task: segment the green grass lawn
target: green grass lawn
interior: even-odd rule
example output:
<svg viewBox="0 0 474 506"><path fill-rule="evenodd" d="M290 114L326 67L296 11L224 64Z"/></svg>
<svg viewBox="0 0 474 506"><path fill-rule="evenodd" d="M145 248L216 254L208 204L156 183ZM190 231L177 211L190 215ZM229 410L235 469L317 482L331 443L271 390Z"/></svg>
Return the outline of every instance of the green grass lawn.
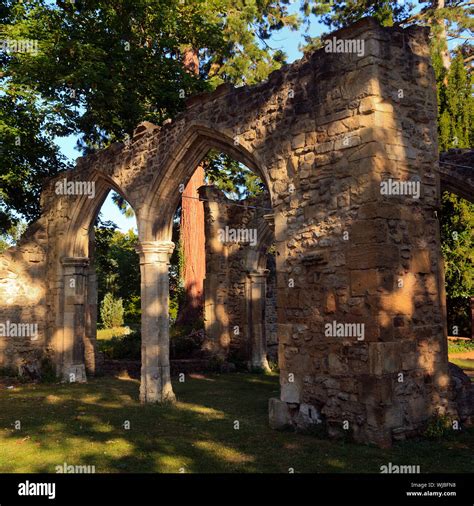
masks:
<svg viewBox="0 0 474 506"><path fill-rule="evenodd" d="M461 353L465 352L474 351L474 340L467 340L463 339L463 340L459 339L455 340L449 339L448 342L448 353L452 354L457 353Z"/></svg>
<svg viewBox="0 0 474 506"><path fill-rule="evenodd" d="M113 338L114 337L120 337L126 335L130 332L131 328L129 327L115 327L117 328L103 329L98 329L97 332L97 338L99 341L104 340L109 340Z"/></svg>
<svg viewBox="0 0 474 506"><path fill-rule="evenodd" d="M97 472L180 472L181 467L186 472L276 472L287 473L290 467L296 472L379 472L382 464L421 465L421 473L436 472L473 472L474 431L466 431L453 438L436 442L419 440L396 444L391 450L382 450L375 447L322 439L309 435L273 431L268 426L267 402L270 397L279 395L278 377L246 374L229 374L197 377L174 385L178 400L175 406L140 405L138 401L138 381L105 377L90 380L88 384L61 384L45 385L17 384L14 389L6 389L7 382L0 383L0 472L55 472L56 465L95 465ZM21 430L14 430L15 420L21 421ZM234 430L234 421L240 421L240 430ZM130 422L130 431L123 428L126 421Z"/></svg>
<svg viewBox="0 0 474 506"><path fill-rule="evenodd" d="M452 357L450 357L450 362L451 362L457 365L461 368L466 372L470 371L474 371L474 359L466 358L467 359Z"/></svg>

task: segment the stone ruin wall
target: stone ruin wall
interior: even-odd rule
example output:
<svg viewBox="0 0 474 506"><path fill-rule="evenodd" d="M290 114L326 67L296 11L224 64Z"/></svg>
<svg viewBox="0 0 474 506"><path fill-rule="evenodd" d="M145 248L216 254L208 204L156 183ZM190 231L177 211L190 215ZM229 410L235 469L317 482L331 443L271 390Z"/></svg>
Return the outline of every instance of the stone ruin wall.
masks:
<svg viewBox="0 0 474 506"><path fill-rule="evenodd" d="M267 278L266 289L265 312L265 333L267 353L268 360L271 364L278 365L278 337L277 306L277 297L276 292L277 288L276 283L276 266L274 256L270 255L267 259L267 267L270 271Z"/></svg>
<svg viewBox="0 0 474 506"><path fill-rule="evenodd" d="M448 376L438 228L435 212L439 207L439 182L437 178L436 109L434 74L430 67L426 33L414 30L412 38L398 32L379 34L368 42L370 55L360 60L331 55L315 83L314 95L326 98L315 107L315 131L292 139L293 152L282 166L293 173L297 189L292 195L278 182L279 197L290 204L283 217L276 215L281 398L270 408L277 423L303 427L319 417L324 419L331 434L343 436L345 427L350 428L355 439L376 441L381 445L416 432L437 407L443 413L451 408L447 399ZM380 182L388 178L407 180L420 177L422 195L419 200L380 194ZM326 325L333 322L365 324L365 339L359 342L355 337L328 337L325 333ZM324 86L329 76L341 68L346 69L331 91ZM367 77L356 100L353 93L363 70ZM287 234L280 233L279 219L284 219Z"/></svg>
<svg viewBox="0 0 474 506"><path fill-rule="evenodd" d="M223 192L212 186L203 186L199 191L201 198L204 202L206 246L206 277L204 285L205 301L204 315L207 340L203 349L214 350L213 345L220 343L221 350L217 354L229 361L249 363L251 355L251 322L249 312L249 296L250 280L248 274L259 269L266 270L268 250L274 241L274 233L263 217L271 212L269 197L265 194L237 202L227 198ZM261 302L265 308L264 319L264 338L270 345L274 360L276 356L276 315L275 276L270 278L273 284L268 287ZM219 231L224 231L226 227L235 230L255 230L256 245L240 241L223 243L219 236Z"/></svg>
<svg viewBox="0 0 474 506"><path fill-rule="evenodd" d="M7 330L7 335L0 338L0 368L25 375L33 374L39 370L44 354L46 342L47 313L46 302L46 291L47 285L45 281L46 263L44 236L37 234L34 238L26 236L21 241L17 247L11 248L0 256L0 322L5 325L22 323L31 327L20 328L16 333L21 332L22 336L14 335L15 331Z"/></svg>
<svg viewBox="0 0 474 506"><path fill-rule="evenodd" d="M2 318L35 308L44 323L44 349L52 350L58 370L65 376L86 362L86 342L92 338L88 290L90 226L109 189L117 189L136 211L142 250L142 272L158 282L141 286L144 304L159 298L163 312L159 325L144 316L142 322L144 356L159 343L166 348L167 273L163 266L170 247L170 224L179 200L178 186L185 183L209 148L221 149L259 173L269 188L275 223L278 334L281 396L270 401L270 422L273 427L303 427L324 419L331 436L341 435L346 425L354 439L383 445L417 433L434 411L457 413L449 399L444 291L437 212L440 202L436 123L437 110L434 74L430 64L427 30L418 29L383 28L368 19L330 35L365 42L364 55L327 53L322 49L270 75L265 84L238 88L223 86L210 95L194 97L180 116L164 126L140 125L129 145L119 144L79 160L75 169L65 174L72 179L97 181L97 199L67 199L53 194L54 178L42 193L43 215L24 244L44 251L44 260L30 261L27 253L10 251L1 256L1 286L13 286L14 274L21 273L22 287L33 279L43 296L26 306L19 292L10 304L1 299ZM161 399L163 385L170 389L166 362L155 367L149 360L142 366L142 399ZM405 180L418 177L423 191L419 199L380 195L380 182L389 178ZM365 324L365 338L325 336L325 324L333 322ZM78 280L74 289L67 288L70 278ZM4 351L2 362L13 355ZM1 338L3 348L12 344ZM151 260L158 258L159 269Z"/></svg>

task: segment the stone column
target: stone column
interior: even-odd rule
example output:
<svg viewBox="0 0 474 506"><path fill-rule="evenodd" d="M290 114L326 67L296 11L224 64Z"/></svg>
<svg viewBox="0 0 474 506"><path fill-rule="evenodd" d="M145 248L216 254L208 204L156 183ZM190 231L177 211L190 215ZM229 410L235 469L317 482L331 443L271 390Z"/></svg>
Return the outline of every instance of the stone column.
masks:
<svg viewBox="0 0 474 506"><path fill-rule="evenodd" d="M63 281L64 291L63 320L62 361L62 376L65 381L72 382L86 382L86 377L84 358L84 345L86 318L87 286L87 278L89 262L89 258L79 257L65 257L61 260L63 267Z"/></svg>
<svg viewBox="0 0 474 506"><path fill-rule="evenodd" d="M222 360L227 360L231 340L229 317L227 311L227 296L229 287L228 268L228 247L219 239L218 230L225 227L228 222L227 209L220 203L223 196L222 192L211 186L203 186L198 189L200 197L204 202L206 247L206 274L204 282L204 312L205 340L202 346L202 350L211 357L217 357Z"/></svg>
<svg viewBox="0 0 474 506"><path fill-rule="evenodd" d="M97 278L94 266L90 266L88 274L87 294L86 317L86 323L84 345L84 357L87 374L95 375L98 366L97 361L97 335L98 299Z"/></svg>
<svg viewBox="0 0 474 506"><path fill-rule="evenodd" d="M251 353L250 361L251 367L255 367L270 371L267 359L266 350L265 321L265 309L266 279L270 270L264 269L259 269L248 273L248 305L249 309L248 316L248 328L250 333Z"/></svg>
<svg viewBox="0 0 474 506"><path fill-rule="evenodd" d="M140 398L140 402L162 402L175 400L170 377L169 348L169 274L168 269L170 256L174 248L174 243L170 241L147 241L141 243L137 249L140 256L141 280L141 298L142 318L141 322L142 334L142 355Z"/></svg>
<svg viewBox="0 0 474 506"><path fill-rule="evenodd" d="M95 250L95 240L94 227L91 227L89 238L89 264L87 272L87 296L85 310L86 317L85 322L84 351L84 357L86 372L89 375L95 375L97 371L97 340L98 292L96 268L94 264Z"/></svg>

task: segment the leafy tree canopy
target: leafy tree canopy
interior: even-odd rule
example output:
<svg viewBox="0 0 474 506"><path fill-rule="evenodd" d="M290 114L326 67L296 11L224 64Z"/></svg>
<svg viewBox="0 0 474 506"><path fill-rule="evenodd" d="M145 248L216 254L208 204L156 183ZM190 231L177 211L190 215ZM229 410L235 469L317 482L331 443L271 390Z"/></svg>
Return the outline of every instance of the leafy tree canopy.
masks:
<svg viewBox="0 0 474 506"><path fill-rule="evenodd" d="M237 200L241 200L251 196L257 195L265 191L265 186L261 179L252 171L226 154L211 150L205 159L203 163L207 182L214 185L226 193L228 197Z"/></svg>
<svg viewBox="0 0 474 506"><path fill-rule="evenodd" d="M45 178L67 168L53 140L58 136L79 135L79 148L86 153L132 134L137 124L145 120L159 124L182 109L185 97L197 92L212 88L225 81L252 84L265 78L284 61L283 52L272 49L267 42L272 33L286 26L295 29L300 25L299 16L288 12L289 0L94 0L23 0L5 0L0 7L0 39L13 41L24 40L37 42L37 51L19 52L6 49L0 53L0 97L1 103L0 128L2 152L0 179L0 226L4 232L22 214L29 222L39 215L39 190ZM196 76L183 68L182 57L189 46L199 52L200 74Z"/></svg>

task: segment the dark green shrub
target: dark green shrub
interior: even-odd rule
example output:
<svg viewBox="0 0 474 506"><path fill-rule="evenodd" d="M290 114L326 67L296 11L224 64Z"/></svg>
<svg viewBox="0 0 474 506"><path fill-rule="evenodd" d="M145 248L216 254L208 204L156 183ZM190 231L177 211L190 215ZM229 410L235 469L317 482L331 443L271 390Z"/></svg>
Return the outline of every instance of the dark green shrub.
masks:
<svg viewBox="0 0 474 506"><path fill-rule="evenodd" d="M186 326L173 326L170 331L170 357L174 359L181 359L192 358L196 356L200 353L204 338L204 332L201 330L195 330Z"/></svg>
<svg viewBox="0 0 474 506"><path fill-rule="evenodd" d="M18 375L18 373L14 368L10 367L1 367L0 370L0 377L17 377Z"/></svg>
<svg viewBox="0 0 474 506"><path fill-rule="evenodd" d="M428 422L425 430L423 434L426 438L431 439L440 439L453 434L453 422L451 418L446 415L442 415L437 412L431 416Z"/></svg>
<svg viewBox="0 0 474 506"><path fill-rule="evenodd" d="M121 360L119 359L134 360L141 360L141 336L140 332L131 332L130 334L118 336L114 336L108 340L98 340L98 347L99 351L103 352L106 359Z"/></svg>
<svg viewBox="0 0 474 506"><path fill-rule="evenodd" d="M209 359L208 364L208 368L210 372L221 372L222 367L224 363L224 360L219 357L215 356L213 356Z"/></svg>
<svg viewBox="0 0 474 506"><path fill-rule="evenodd" d="M40 368L41 372L40 381L43 383L54 383L58 381L58 378L56 374L56 370L54 365L49 357L43 357L40 363Z"/></svg>
<svg viewBox="0 0 474 506"><path fill-rule="evenodd" d="M100 310L102 322L103 322L104 328L110 328L119 327L123 326L124 322L123 318L124 314L124 310L122 300L121 298L115 299L111 293L107 293L102 301Z"/></svg>
<svg viewBox="0 0 474 506"><path fill-rule="evenodd" d="M124 316L125 321L129 324L141 324L141 301L140 296L132 295L129 300L125 301Z"/></svg>

